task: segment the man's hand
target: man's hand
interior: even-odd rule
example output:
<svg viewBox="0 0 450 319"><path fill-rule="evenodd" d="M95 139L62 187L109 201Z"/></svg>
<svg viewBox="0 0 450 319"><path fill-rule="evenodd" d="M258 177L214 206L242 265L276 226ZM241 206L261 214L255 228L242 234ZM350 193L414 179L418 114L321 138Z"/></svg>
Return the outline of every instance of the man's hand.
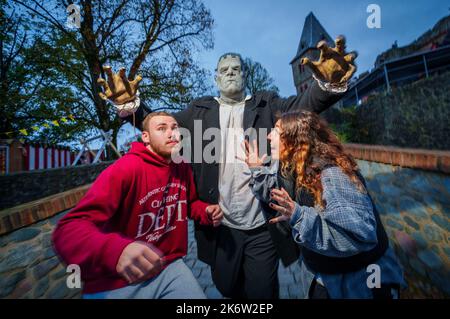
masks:
<svg viewBox="0 0 450 319"><path fill-rule="evenodd" d="M121 68L118 73L113 73L110 66L104 66L103 69L107 75L108 80L106 81L102 78L97 79L97 83L103 86L104 92L99 93L99 95L102 99L106 100L108 99L114 103L114 104L121 105L135 100L138 87L142 78L139 74L132 82L128 80L125 73L125 68Z"/></svg>
<svg viewBox="0 0 450 319"><path fill-rule="evenodd" d="M356 52L347 53L345 50L346 46L346 40L344 36L338 36L335 42L335 47L330 49L325 41L320 41L316 47L321 51L319 61L312 62L307 58L303 58L300 63L309 67L318 79L333 84L344 84L349 80L356 71L356 67L354 63L357 56Z"/></svg>
<svg viewBox="0 0 450 319"><path fill-rule="evenodd" d="M223 213L219 205L211 205L206 208L206 213L207 213L209 218L212 222L213 223L213 227L215 227L219 226L223 218Z"/></svg>
<svg viewBox="0 0 450 319"><path fill-rule="evenodd" d="M123 251L116 266L116 271L130 284L132 284L143 281L159 273L163 266L162 254L157 252L156 248L152 247L150 244L142 242L133 242L127 246Z"/></svg>

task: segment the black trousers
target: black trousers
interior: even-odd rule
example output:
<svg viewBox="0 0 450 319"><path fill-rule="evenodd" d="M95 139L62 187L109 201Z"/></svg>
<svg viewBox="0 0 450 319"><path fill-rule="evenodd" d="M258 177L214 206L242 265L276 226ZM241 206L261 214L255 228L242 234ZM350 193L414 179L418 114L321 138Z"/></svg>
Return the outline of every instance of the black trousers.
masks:
<svg viewBox="0 0 450 319"><path fill-rule="evenodd" d="M267 227L265 225L253 230L246 231L233 229L222 225L218 230L217 245L216 252L215 263L211 269L213 282L222 295L229 298L250 299L276 299L279 297L278 270L279 259Z"/></svg>

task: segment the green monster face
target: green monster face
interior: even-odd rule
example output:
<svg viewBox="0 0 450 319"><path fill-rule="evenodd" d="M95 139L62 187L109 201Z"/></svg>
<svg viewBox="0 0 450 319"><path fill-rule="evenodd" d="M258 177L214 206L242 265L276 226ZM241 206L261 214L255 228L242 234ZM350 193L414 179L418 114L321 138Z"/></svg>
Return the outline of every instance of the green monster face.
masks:
<svg viewBox="0 0 450 319"><path fill-rule="evenodd" d="M245 89L244 72L242 64L240 57L231 55L228 55L219 60L215 78L217 86L220 92L221 96L232 98L238 95L243 95Z"/></svg>

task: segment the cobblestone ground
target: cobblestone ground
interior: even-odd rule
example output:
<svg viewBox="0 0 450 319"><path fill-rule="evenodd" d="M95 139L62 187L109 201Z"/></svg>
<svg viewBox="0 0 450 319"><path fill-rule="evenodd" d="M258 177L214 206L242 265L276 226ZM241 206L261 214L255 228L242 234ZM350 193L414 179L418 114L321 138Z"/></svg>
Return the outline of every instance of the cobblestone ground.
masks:
<svg viewBox="0 0 450 319"><path fill-rule="evenodd" d="M210 267L197 259L197 247L194 235L194 226L192 222L189 222L189 240L188 253L185 259L186 264L190 267L194 275L197 279L204 291L207 297L211 299L219 299L223 298L219 291L216 288L211 277ZM299 298L299 291L297 282L298 278L298 273L299 267L297 263L295 263L286 269L281 263L278 271L280 287L280 299L295 299Z"/></svg>

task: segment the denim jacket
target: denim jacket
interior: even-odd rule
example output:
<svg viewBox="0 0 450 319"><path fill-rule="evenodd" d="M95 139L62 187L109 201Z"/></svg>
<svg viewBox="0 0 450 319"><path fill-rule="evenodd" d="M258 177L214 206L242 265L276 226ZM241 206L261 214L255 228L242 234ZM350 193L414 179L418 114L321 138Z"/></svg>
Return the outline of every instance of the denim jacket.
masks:
<svg viewBox="0 0 450 319"><path fill-rule="evenodd" d="M323 198L326 204L324 208L303 206L301 202L297 202L290 222L294 239L298 244L323 255L334 257L346 257L355 255L361 252L371 250L377 244L376 231L376 221L370 196L359 191L357 187L339 167L328 167L321 172L321 180L323 188ZM325 274L315 273L309 269L300 256L300 271L301 297L307 298L312 283L314 279L326 287L330 298L372 298L373 294L367 283L372 279L368 277L373 273L364 269L354 272L338 274ZM266 167L251 168L252 174L251 188L256 197L262 201L270 202L270 189L279 188L278 175L278 165L274 165L270 168ZM397 284L405 287L402 270L391 247L389 247L385 253L376 263L380 268L380 277L381 284Z"/></svg>

